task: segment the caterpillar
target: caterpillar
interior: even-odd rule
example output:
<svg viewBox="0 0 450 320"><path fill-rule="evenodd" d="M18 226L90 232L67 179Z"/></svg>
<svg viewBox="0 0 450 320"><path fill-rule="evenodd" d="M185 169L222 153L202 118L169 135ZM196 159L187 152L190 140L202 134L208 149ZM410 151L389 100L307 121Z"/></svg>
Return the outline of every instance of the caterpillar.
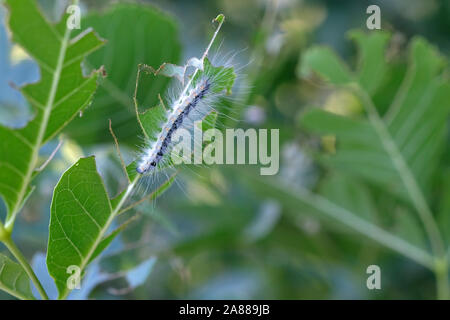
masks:
<svg viewBox="0 0 450 320"><path fill-rule="evenodd" d="M181 96L175 103L165 123L164 123L155 143L143 154L135 170L140 174L145 174L158 165L170 148L172 137L176 130L182 126L186 118L197 108L199 104L208 94L211 88L210 79L207 78L200 81L187 93Z"/></svg>
<svg viewBox="0 0 450 320"><path fill-rule="evenodd" d="M164 68L164 65L157 70L147 66L143 69L156 75L161 72L162 74L180 80L174 84L180 84L184 87L179 91L175 85L176 94L168 95L169 109L161 116L157 110L157 117L163 117L162 121L158 127L159 129L155 135L145 135L148 139L136 162L136 170L138 174L155 173L161 169L171 168L174 164L173 158L166 157L175 145L179 130L188 128L190 123L194 124L194 137L195 131L196 118L210 125L215 125L215 120L208 119L208 115L215 114L216 118L220 113L216 108L219 104L223 108L222 100L231 93L231 88L236 78L234 68L231 64L232 57L228 57L227 61L223 61L217 66L209 61L208 54L225 18L221 13L212 22L220 22L212 38L200 59L191 57L184 66L169 65ZM194 67L194 71L188 76L187 72L188 67ZM200 144L195 137L192 141L196 147ZM160 98L160 104L165 110L164 103ZM146 132L139 119L139 114L138 119L142 129ZM155 139L156 135L156 140L152 142L147 141ZM184 80L188 80L186 86ZM137 78L139 80L139 69ZM138 86L136 81L136 91ZM164 164L169 164L168 168Z"/></svg>

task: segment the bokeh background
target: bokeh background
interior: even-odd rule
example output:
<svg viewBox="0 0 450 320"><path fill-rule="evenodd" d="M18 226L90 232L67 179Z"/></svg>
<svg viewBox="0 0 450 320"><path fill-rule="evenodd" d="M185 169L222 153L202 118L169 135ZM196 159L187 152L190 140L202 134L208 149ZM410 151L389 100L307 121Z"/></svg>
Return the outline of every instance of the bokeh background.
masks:
<svg viewBox="0 0 450 320"><path fill-rule="evenodd" d="M211 20L219 13L225 14L226 21L219 36L219 55L236 54L234 61L239 67L239 80L235 89L239 103L232 106L240 121L224 124L230 126L280 129L280 170L277 176L268 178L275 183L277 179L314 190L330 177L330 170L317 163L310 149L333 149L332 142L307 135L299 124L298 117L307 106L321 105L344 114L363 113L362 107L354 97L327 89L314 81L302 79L298 71L302 53L313 44L329 45L350 64L355 64L356 52L345 33L354 28L365 30L367 5L376 4L381 7L382 28L393 33L392 53L406 64L405 50L410 37L422 35L448 57L450 47L450 2L445 0L334 1L270 0L143 1L139 2L80 0L83 14L82 27L93 26L108 42L104 48L89 57L84 66L86 71L104 64L108 74L95 96L93 104L64 131L64 144L48 168L36 181L37 187L19 217L14 236L49 291L55 292L45 268L45 254L48 234L49 210L52 191L63 171L84 155L96 155L98 166L111 195L115 195L125 182L108 128L110 117L127 161L131 161L139 138L132 102L137 63L146 63L157 68L162 62L182 63L191 57L201 55L214 29ZM267 188L257 182L257 166L216 166L182 170L175 185L153 203L146 203L127 215L140 214L138 218L89 269L81 290L73 292L72 298L111 299L383 299L409 298L426 299L435 298L435 281L432 273L417 264L370 241L362 235L349 231ZM37 65L17 46L10 42L5 25L6 9L0 5L0 122L9 126L22 126L32 115L24 99L11 83L17 86L40 79ZM424 235L419 222L413 219L401 219L402 210L397 210L396 199L379 198L384 204L360 203L358 208L372 210L390 230L396 230L412 242L424 242ZM158 92L164 94L169 80L143 77L139 91L140 104L148 107L156 104ZM366 267L373 263L382 268L382 290L369 291L366 286ZM40 5L49 19L56 21L67 5L67 1L39 0ZM449 173L450 159L447 139L441 171ZM58 142L54 140L43 149L42 156L49 155ZM380 191L368 184L367 193L378 196ZM348 193L339 195L342 202L355 200ZM358 184L350 194L361 192ZM9 299L7 295L0 292L0 298ZM4 207L1 203L0 214L4 216ZM343 187L337 179L336 189Z"/></svg>

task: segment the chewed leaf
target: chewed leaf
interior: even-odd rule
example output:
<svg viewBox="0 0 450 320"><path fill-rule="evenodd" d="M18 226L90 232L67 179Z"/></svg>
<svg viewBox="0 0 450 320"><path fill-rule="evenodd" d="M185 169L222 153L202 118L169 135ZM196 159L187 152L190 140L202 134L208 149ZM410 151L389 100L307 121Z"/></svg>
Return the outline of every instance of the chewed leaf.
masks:
<svg viewBox="0 0 450 320"><path fill-rule="evenodd" d="M186 65L186 67L193 66L191 67L197 68L201 70L203 70L203 65L202 60L195 57L189 59Z"/></svg>
<svg viewBox="0 0 450 320"><path fill-rule="evenodd" d="M357 45L359 51L358 80L361 84L369 93L373 93L383 80L388 68L388 65L385 58L387 44L390 38L390 34L386 32L378 32L374 33L368 37L361 31L353 31L349 33L350 39L354 40Z"/></svg>
<svg viewBox="0 0 450 320"><path fill-rule="evenodd" d="M185 69L186 68L181 66L169 63L165 63L160 69L159 74L162 75L169 77L174 77L180 81L182 84L184 81Z"/></svg>
<svg viewBox="0 0 450 320"><path fill-rule="evenodd" d="M144 112L137 115L139 118L142 125L142 129L147 138L152 141L156 140L157 135L160 130L161 123L166 120L166 111L163 105L161 103L154 107L148 109Z"/></svg>
<svg viewBox="0 0 450 320"><path fill-rule="evenodd" d="M192 58L191 58L187 61L186 65L182 66L177 65L168 63L163 64L155 73L169 77L174 77L178 80L183 84L186 76L186 73L189 67L199 68L197 69L203 70L203 64L201 60L195 57Z"/></svg>
<svg viewBox="0 0 450 320"><path fill-rule="evenodd" d="M126 168L126 170L128 177L130 181L133 181L137 174L136 169L136 165L137 167L136 161L131 162Z"/></svg>
<svg viewBox="0 0 450 320"><path fill-rule="evenodd" d="M103 48L88 57L85 63L86 67L97 68L104 64L109 76L101 82L92 105L82 118L75 119L68 129L68 134L79 142L91 144L101 142L109 142L106 119L111 118L113 129L122 143L136 144L138 140L136 137L141 134L135 123L135 115L130 108L132 100L136 75L136 67L138 63L150 65L156 68L165 62L178 63L180 58L181 48L178 32L178 22L170 15L145 1L117 1L101 11L90 10L82 17L81 25L93 27L98 34L108 40ZM142 77L138 94L138 101L145 106L155 106L158 101L158 94L165 91L170 81L167 77Z"/></svg>
<svg viewBox="0 0 450 320"><path fill-rule="evenodd" d="M213 92L217 93L221 92L225 90L227 94L231 94L232 88L236 79L236 75L233 67L221 66L215 66L210 62L208 58L205 58L203 64L203 70L200 70L195 77L194 82L203 77L207 77L211 79L212 89Z"/></svg>
<svg viewBox="0 0 450 320"><path fill-rule="evenodd" d="M224 91L230 93L236 77L233 67L228 67L222 66L216 67L212 65L208 58L204 59L203 64L199 58L191 58L186 65L182 67L171 64L164 64L156 70L149 66L141 66L142 70L152 73L156 76L160 75L176 77L179 80L184 79L186 70L189 67L194 67L199 69L193 81L193 85L195 85L196 81L204 77L211 79L212 92L217 93ZM148 109L142 113L136 113L141 126L142 130L147 139L151 141L155 141L161 129L161 125L167 118L168 111L161 100L157 106ZM214 123L217 118L217 114L215 114L214 119L208 117L207 121L214 120Z"/></svg>
<svg viewBox="0 0 450 320"><path fill-rule="evenodd" d="M7 257L1 254L0 255L0 289L20 299L34 299L30 286L30 280L23 268L17 263L11 260Z"/></svg>
<svg viewBox="0 0 450 320"><path fill-rule="evenodd" d="M9 10L9 25L12 35L12 40L22 47L36 62L40 69L41 78L39 82L26 85L21 88L21 92L34 109L34 118L23 128L15 130L0 125L0 193L5 201L7 209L6 223L13 223L17 214L31 190L30 184L36 167L40 148L62 130L77 114L88 106L97 87L97 82L100 72L95 70L89 77L84 77L81 68L81 63L86 56L103 45L103 41L97 37L92 29L85 30L76 37L71 37L71 31L66 26L67 14L57 25L49 24L36 6L36 1L26 0L19 1L9 0L5 2ZM33 24L30 28L30 20Z"/></svg>
<svg viewBox="0 0 450 320"><path fill-rule="evenodd" d="M182 66L170 63L163 63L158 69L154 69L152 66L146 65L142 65L139 67L143 70L156 76L161 75L167 77L173 77L177 79L180 83L184 84L184 81L187 74L189 67L199 68L197 69L203 70L203 65L202 60L195 57L192 58L190 58L184 66Z"/></svg>

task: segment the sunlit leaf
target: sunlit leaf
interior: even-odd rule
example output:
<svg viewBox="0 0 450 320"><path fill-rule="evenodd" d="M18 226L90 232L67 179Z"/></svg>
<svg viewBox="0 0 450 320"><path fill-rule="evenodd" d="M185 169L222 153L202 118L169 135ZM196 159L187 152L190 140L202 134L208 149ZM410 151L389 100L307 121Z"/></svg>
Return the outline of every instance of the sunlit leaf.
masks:
<svg viewBox="0 0 450 320"><path fill-rule="evenodd" d="M104 12L91 12L81 20L82 26L94 28L98 34L108 40L103 48L87 58L87 67L96 68L104 64L108 75L101 83L94 102L81 117L70 126L70 135L82 143L111 142L107 131L108 119L112 120L113 128L121 142L129 142L136 143L141 133L135 118L133 98L138 64L146 64L156 69L164 63L178 63L181 51L178 36L178 26L176 20L164 12L150 5L129 3L113 5ZM142 75L139 83L138 98L140 106L148 108L157 104L158 100L158 94L163 94L170 80L168 77L156 77L152 75Z"/></svg>
<svg viewBox="0 0 450 320"><path fill-rule="evenodd" d="M71 274L66 272L68 267L75 266L83 273L90 262L100 255L112 241L133 219L129 220L107 235L114 218L120 213L128 209L119 207L120 200L123 194L110 201L102 180L97 170L94 157L82 158L64 173L60 179L54 191L52 200L47 257L47 264L49 273L54 279L57 286L60 298L66 297L70 291L67 281ZM174 176L156 188L149 198L153 200L164 192L173 181Z"/></svg>
<svg viewBox="0 0 450 320"><path fill-rule="evenodd" d="M16 1L11 0L6 2L9 9L9 26L12 33L12 40L21 46L39 65L41 77L39 82L24 86L21 91L34 110L34 117L24 128L14 129L0 126L0 193L3 197L8 209L6 224L13 222L24 201L32 190L30 183L37 164L38 156L41 146L51 139L81 111L89 104L97 87L98 72L94 72L88 77L82 76L81 63L87 55L101 46L103 42L99 39L91 29L86 29L77 37L72 37L70 29L66 28L66 16L55 26L47 22L37 7L35 1L28 0Z"/></svg>

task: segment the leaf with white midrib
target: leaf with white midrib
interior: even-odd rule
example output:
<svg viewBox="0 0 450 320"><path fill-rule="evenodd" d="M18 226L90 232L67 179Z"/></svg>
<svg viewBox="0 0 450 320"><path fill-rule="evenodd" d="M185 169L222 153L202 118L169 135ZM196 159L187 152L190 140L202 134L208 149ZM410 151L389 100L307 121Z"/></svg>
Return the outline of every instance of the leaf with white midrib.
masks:
<svg viewBox="0 0 450 320"><path fill-rule="evenodd" d="M114 216L110 201L101 178L96 169L94 157L81 159L63 174L54 191L51 208L51 215L49 231L49 239L47 257L47 263L50 275L54 278L58 289L60 298L65 297L69 291L66 284L68 277L67 268L72 265L78 266L82 272L87 265L110 225Z"/></svg>
<svg viewBox="0 0 450 320"><path fill-rule="evenodd" d="M142 199L124 208L128 196L139 177L134 177L130 185L117 197L111 200L106 191L103 181L96 168L95 158L93 157L82 158L63 174L54 190L51 207L48 247L47 254L47 265L49 273L54 279L59 293L59 298L64 298L71 292L67 285L67 280L71 276L67 271L69 266L77 266L82 275L89 263L97 257L111 242L133 219L126 222L113 231L107 234L114 218L121 213L130 209L135 205L142 202ZM154 192L150 195L150 199L154 199L173 183L174 177L170 177L167 181L156 188Z"/></svg>
<svg viewBox="0 0 450 320"><path fill-rule="evenodd" d="M18 44L36 61L40 68L41 78L39 82L24 86L21 91L35 111L34 117L25 127L18 129L13 129L0 125L0 193L5 201L7 209L6 226L12 225L19 210L32 190L30 184L37 166L40 147L51 139L81 111L88 105L97 87L98 71L87 77L82 76L81 63L85 56L102 45L102 41L96 36L92 30L87 30L81 35L71 40L70 35L71 31L66 26L66 14L59 24L53 25L47 22L37 7L35 1L27 0L16 1L8 0L6 5L9 9L9 24L12 35L12 40Z"/></svg>

